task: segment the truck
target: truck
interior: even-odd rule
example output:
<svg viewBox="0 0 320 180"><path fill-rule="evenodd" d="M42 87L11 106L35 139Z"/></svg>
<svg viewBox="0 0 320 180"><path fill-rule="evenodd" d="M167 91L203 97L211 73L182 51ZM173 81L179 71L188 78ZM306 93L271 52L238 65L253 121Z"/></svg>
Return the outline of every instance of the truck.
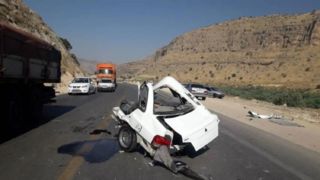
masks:
<svg viewBox="0 0 320 180"><path fill-rule="evenodd" d="M96 65L96 72L97 86L98 92L100 88L101 90L104 88L103 84L106 84L106 88L109 88L109 86L112 87L108 84L113 84L112 88L115 89L117 85L116 74L116 66L115 64L107 63L100 63ZM98 84L102 83L101 84L101 85Z"/></svg>
<svg viewBox="0 0 320 180"><path fill-rule="evenodd" d="M44 104L54 101L55 93L54 87L45 85L46 84L59 83L61 75L60 65L61 63L61 53L55 47L31 34L17 28L4 22L0 22L0 108L1 134L16 134L28 128L32 128L42 123L42 110Z"/></svg>

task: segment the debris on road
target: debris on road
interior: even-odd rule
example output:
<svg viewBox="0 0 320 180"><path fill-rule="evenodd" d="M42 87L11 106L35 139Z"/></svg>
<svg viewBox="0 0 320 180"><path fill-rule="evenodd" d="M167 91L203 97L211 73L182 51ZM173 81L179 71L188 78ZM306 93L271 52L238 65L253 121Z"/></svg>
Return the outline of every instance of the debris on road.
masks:
<svg viewBox="0 0 320 180"><path fill-rule="evenodd" d="M205 177L204 175L199 174L191 169L187 164L181 161L177 161L173 159L169 152L169 148L167 146L163 145L157 149L152 162L148 164L153 167L159 163L163 165L173 172L174 174L180 173L190 178L198 180L208 180L212 178Z"/></svg>
<svg viewBox="0 0 320 180"><path fill-rule="evenodd" d="M255 118L264 119L268 119L270 122L285 126L290 126L301 127L305 127L297 123L292 121L293 120L289 120L281 116L275 115L274 114L268 115L262 115L252 111L248 111L249 116ZM252 118L249 119L252 120Z"/></svg>
<svg viewBox="0 0 320 180"><path fill-rule="evenodd" d="M265 119L277 118L277 119L281 118L281 116L277 116L272 114L273 115L262 115L252 111L248 111L248 114L252 117L256 118Z"/></svg>
<svg viewBox="0 0 320 180"><path fill-rule="evenodd" d="M304 126L294 122L292 120L284 119L270 119L269 121L280 125L287 126L301 127L305 127Z"/></svg>

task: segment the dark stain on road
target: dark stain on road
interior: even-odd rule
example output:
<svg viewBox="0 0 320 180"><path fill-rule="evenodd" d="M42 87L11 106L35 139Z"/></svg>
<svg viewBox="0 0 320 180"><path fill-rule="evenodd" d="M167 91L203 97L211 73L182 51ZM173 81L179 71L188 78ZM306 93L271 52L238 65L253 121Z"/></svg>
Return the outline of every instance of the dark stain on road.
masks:
<svg viewBox="0 0 320 180"><path fill-rule="evenodd" d="M82 126L78 126L72 127L72 132L76 133L80 133L84 131L90 127L93 126L93 123L89 123L87 124Z"/></svg>
<svg viewBox="0 0 320 180"><path fill-rule="evenodd" d="M61 154L68 154L74 156L82 156L87 162L94 163L98 163L106 161L115 155L119 150L119 146L116 140L117 139L101 139L97 140L93 140L74 142L69 144L63 145L58 148L57 152Z"/></svg>
<svg viewBox="0 0 320 180"><path fill-rule="evenodd" d="M96 129L89 133L91 135L98 135L102 133L105 133L111 135L111 132L106 129Z"/></svg>

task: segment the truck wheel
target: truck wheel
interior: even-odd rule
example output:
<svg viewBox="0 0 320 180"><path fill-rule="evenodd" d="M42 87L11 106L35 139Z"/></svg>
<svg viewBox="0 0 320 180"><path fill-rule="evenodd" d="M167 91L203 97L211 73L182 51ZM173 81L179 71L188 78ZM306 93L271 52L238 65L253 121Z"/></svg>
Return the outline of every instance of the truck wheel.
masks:
<svg viewBox="0 0 320 180"><path fill-rule="evenodd" d="M136 133L132 128L127 125L124 125L120 128L118 136L118 141L121 149L125 151L126 152L131 152L135 150L137 146L137 140Z"/></svg>

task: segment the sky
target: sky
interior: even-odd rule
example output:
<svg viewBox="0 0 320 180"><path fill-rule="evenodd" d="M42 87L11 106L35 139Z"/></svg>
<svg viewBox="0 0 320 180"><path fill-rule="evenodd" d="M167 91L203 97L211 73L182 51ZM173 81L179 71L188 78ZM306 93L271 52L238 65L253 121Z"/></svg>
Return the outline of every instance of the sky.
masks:
<svg viewBox="0 0 320 180"><path fill-rule="evenodd" d="M217 23L245 16L259 16L275 14L292 14L309 12L315 9L320 9L320 0L23 0L29 7L40 15L49 26L60 36L69 40L73 47L71 51L81 58L100 61L111 61L117 64L138 60L153 54L156 50L166 45L176 37L186 32Z"/></svg>

